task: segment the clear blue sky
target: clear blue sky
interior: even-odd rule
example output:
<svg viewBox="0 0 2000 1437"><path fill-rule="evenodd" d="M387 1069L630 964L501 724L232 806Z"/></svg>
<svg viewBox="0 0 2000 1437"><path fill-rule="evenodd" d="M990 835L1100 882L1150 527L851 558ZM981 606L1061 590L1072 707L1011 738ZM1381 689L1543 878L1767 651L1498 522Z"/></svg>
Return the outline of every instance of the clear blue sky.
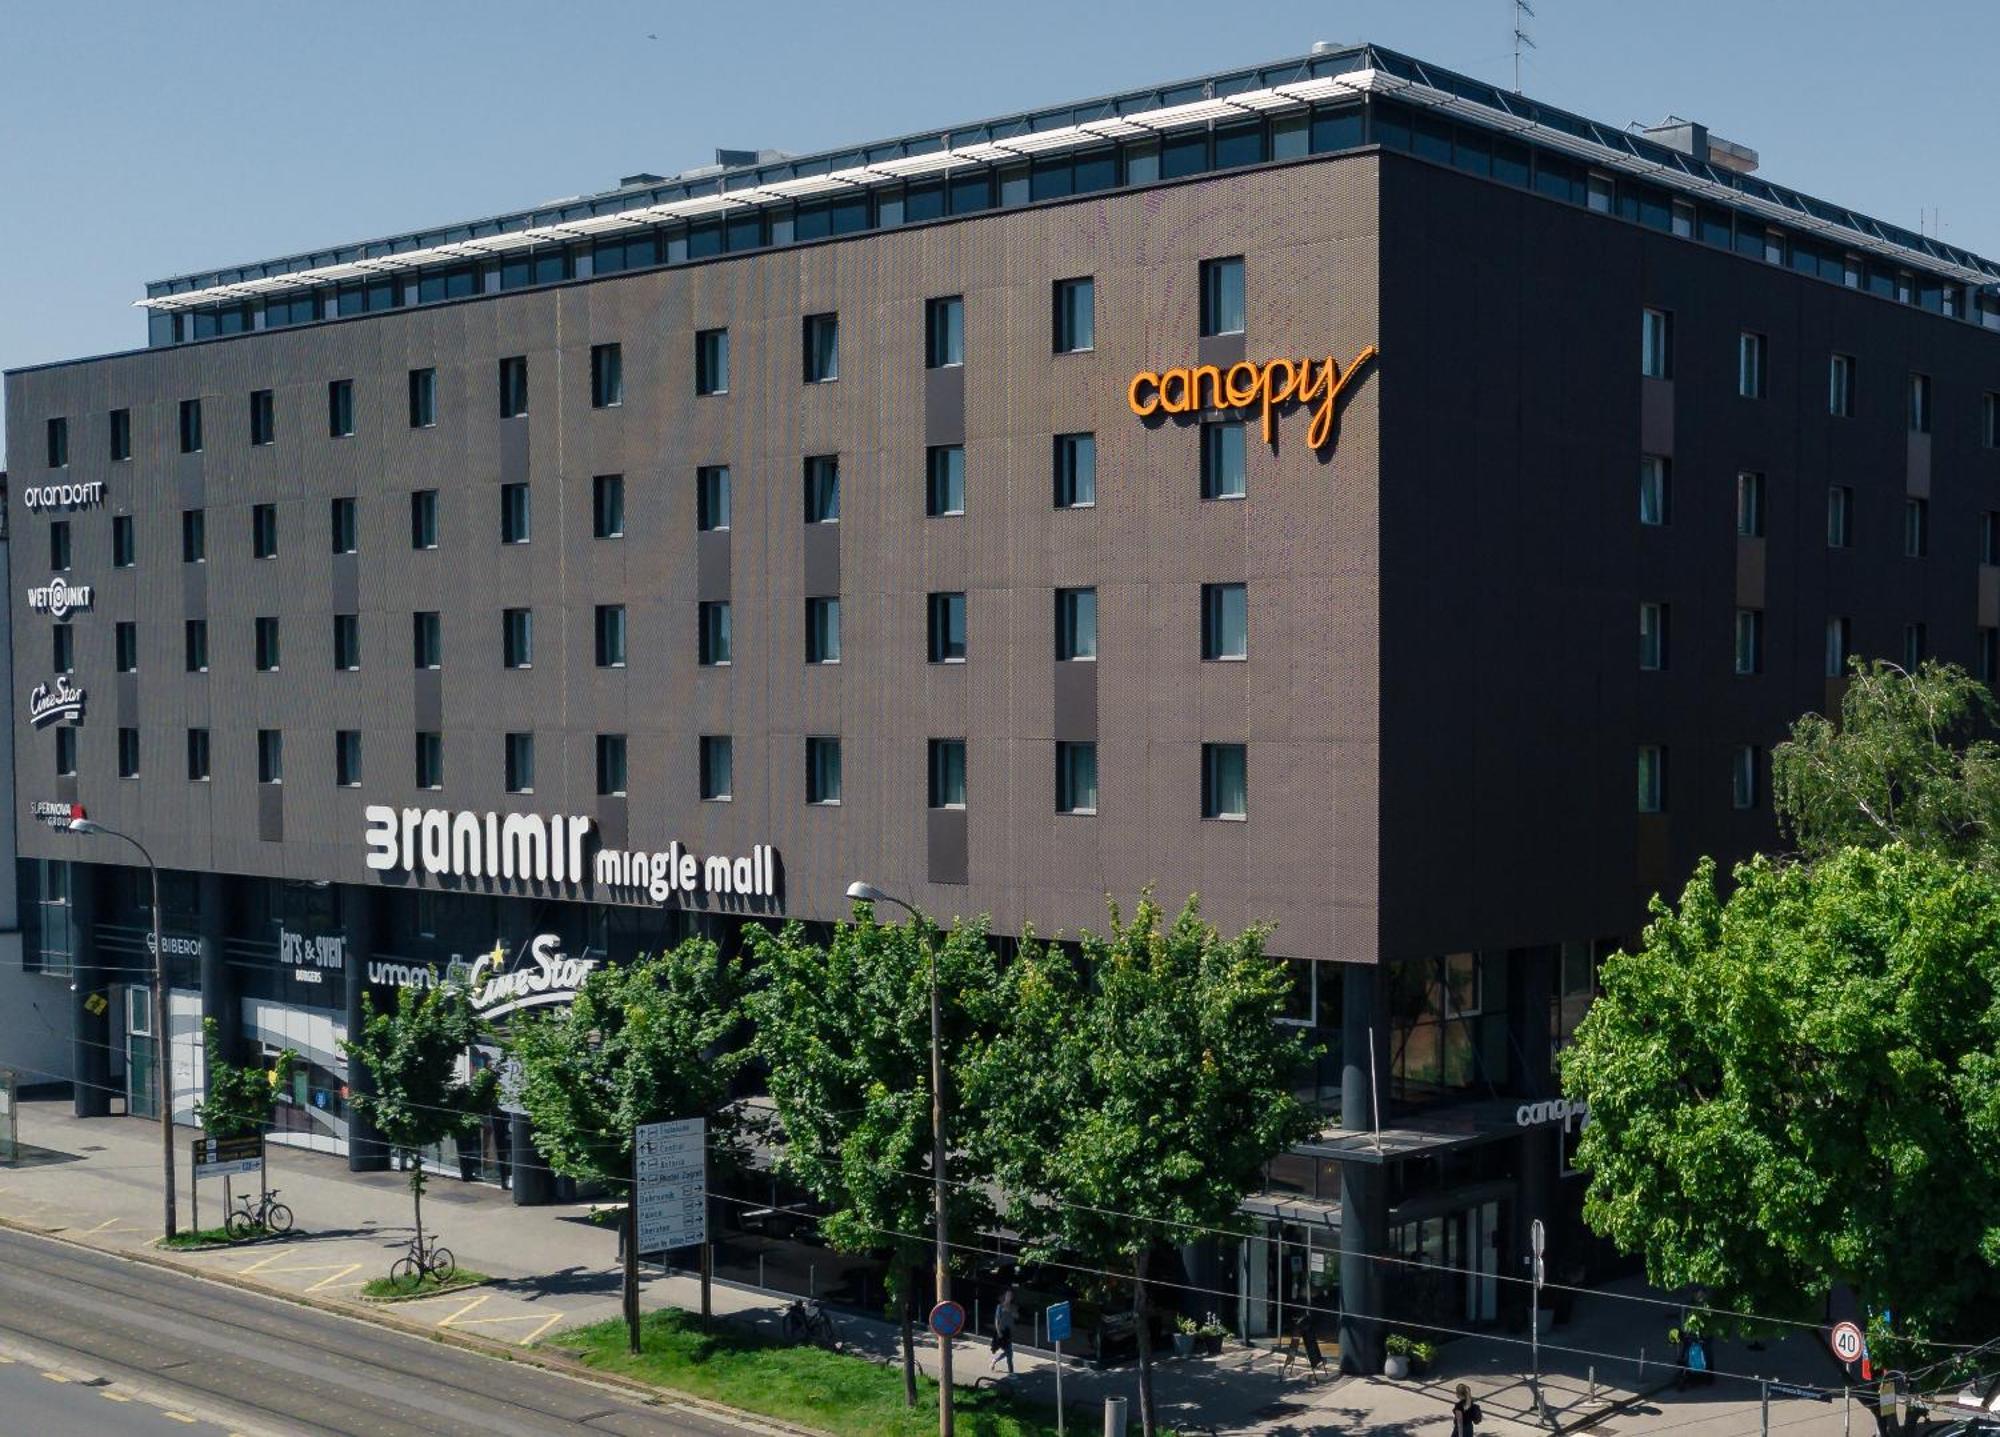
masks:
<svg viewBox="0 0 2000 1437"><path fill-rule="evenodd" d="M675 4L659 0L429 0L310 5L269 0L0 0L0 369L142 346L143 313L129 307L147 279L477 216L605 187L631 171L672 172L709 159L715 146L820 149L1301 53L1316 39L1378 42L1505 84L1512 77L1509 0L1352 0L1348 3L1020 0L980 7L908 0ZM1937 0L1904 9L1863 0L1536 0L1523 88L1534 96L1612 123L1679 113L1760 150L1768 177L1913 228L1936 206L1948 241L2000 256L2000 194L1990 164L2000 125L2000 2Z"/></svg>

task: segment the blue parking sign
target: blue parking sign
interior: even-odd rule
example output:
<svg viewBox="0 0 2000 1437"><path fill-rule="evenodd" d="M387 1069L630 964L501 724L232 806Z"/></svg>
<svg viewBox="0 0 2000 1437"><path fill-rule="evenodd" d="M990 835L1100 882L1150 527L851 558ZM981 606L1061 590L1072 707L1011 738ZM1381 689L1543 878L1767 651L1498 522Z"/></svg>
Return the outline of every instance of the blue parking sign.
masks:
<svg viewBox="0 0 2000 1437"><path fill-rule="evenodd" d="M1052 1342L1061 1342L1069 1339L1072 1331L1072 1312L1070 1303L1066 1301L1050 1305L1046 1314L1046 1331L1048 1339Z"/></svg>

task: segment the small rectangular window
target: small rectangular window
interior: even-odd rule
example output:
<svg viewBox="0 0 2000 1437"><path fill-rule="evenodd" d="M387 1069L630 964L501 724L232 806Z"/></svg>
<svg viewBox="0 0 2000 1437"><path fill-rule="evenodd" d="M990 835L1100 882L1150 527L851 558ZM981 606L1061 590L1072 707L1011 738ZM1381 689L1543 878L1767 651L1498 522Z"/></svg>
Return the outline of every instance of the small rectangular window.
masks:
<svg viewBox="0 0 2000 1437"><path fill-rule="evenodd" d="M699 641L698 661L702 666L716 666L729 665L732 661L731 605L726 601L707 601L699 604L698 614L699 628Z"/></svg>
<svg viewBox="0 0 2000 1437"><path fill-rule="evenodd" d="M1643 671L1658 671L1667 668L1667 639L1668 605L1654 601L1643 601L1638 606L1639 628L1639 668Z"/></svg>
<svg viewBox="0 0 2000 1437"><path fill-rule="evenodd" d="M835 805L841 802L842 783L840 739L829 736L809 736L806 741L807 787L807 803L817 805Z"/></svg>
<svg viewBox="0 0 2000 1437"><path fill-rule="evenodd" d="M803 328L803 375L805 383L829 383L839 378L838 315L833 313L806 315Z"/></svg>
<svg viewBox="0 0 2000 1437"><path fill-rule="evenodd" d="M966 742L962 739L930 739L929 744L929 807L933 809L962 809L966 807Z"/></svg>
<svg viewBox="0 0 2000 1437"><path fill-rule="evenodd" d="M55 771L58 776L74 776L77 770L77 729L66 725L55 729Z"/></svg>
<svg viewBox="0 0 2000 1437"><path fill-rule="evenodd" d="M268 388L251 392L249 398L250 440L251 446L267 446L275 443L275 411L274 392Z"/></svg>
<svg viewBox="0 0 2000 1437"><path fill-rule="evenodd" d="M1851 652L1851 620L1844 616L1835 616L1827 619L1825 651L1825 675L1831 679L1845 676Z"/></svg>
<svg viewBox="0 0 2000 1437"><path fill-rule="evenodd" d="M253 526L253 556L258 559L274 559L278 554L277 509L275 504L260 503L254 505L252 510Z"/></svg>
<svg viewBox="0 0 2000 1437"><path fill-rule="evenodd" d="M439 732L418 732L415 737L415 786L420 789L433 790L442 788L444 779L442 736Z"/></svg>
<svg viewBox="0 0 2000 1437"><path fill-rule="evenodd" d="M357 500L351 496L338 496L330 500L329 521L330 549L333 554L351 554L357 552L358 518Z"/></svg>
<svg viewBox="0 0 2000 1437"><path fill-rule="evenodd" d="M839 461L836 455L807 456L804 462L804 519L807 524L837 522L839 518Z"/></svg>
<svg viewBox="0 0 2000 1437"><path fill-rule="evenodd" d="M624 484L622 475L596 475L593 480L593 536L598 539L618 539L625 536Z"/></svg>
<svg viewBox="0 0 2000 1437"><path fill-rule="evenodd" d="M524 417L528 412L528 364L526 356L515 356L501 359L498 365L500 418Z"/></svg>
<svg viewBox="0 0 2000 1437"><path fill-rule="evenodd" d="M1926 556L1928 545L1928 505L1925 499L1918 497L1910 497L1905 500L1903 552L1906 558L1921 558Z"/></svg>
<svg viewBox="0 0 2000 1437"><path fill-rule="evenodd" d="M501 486L500 495L501 519L501 541L503 545L517 545L529 543L531 535L530 487L525 483L508 483Z"/></svg>
<svg viewBox="0 0 2000 1437"><path fill-rule="evenodd" d="M1055 591L1055 658L1059 662L1094 661L1097 656L1097 590L1093 587L1059 589Z"/></svg>
<svg viewBox="0 0 2000 1437"><path fill-rule="evenodd" d="M1850 356L1836 353L1830 357L1828 402L1830 414L1837 417L1851 417L1854 412L1855 378L1855 360Z"/></svg>
<svg viewBox="0 0 2000 1437"><path fill-rule="evenodd" d="M354 613L336 613L333 617L333 666L336 671L357 671L360 666L360 639L359 616Z"/></svg>
<svg viewBox="0 0 2000 1437"><path fill-rule="evenodd" d="M1205 422L1201 427L1201 497L1205 500L1242 499L1246 493L1245 440L1243 423L1236 421Z"/></svg>
<svg viewBox="0 0 2000 1437"><path fill-rule="evenodd" d="M1909 376L1908 393L1908 426L1911 433L1928 434L1932 431L1932 387L1931 378L1928 374L1913 373Z"/></svg>
<svg viewBox="0 0 2000 1437"><path fill-rule="evenodd" d="M697 529L702 532L727 531L731 526L731 475L727 466L704 466L697 469Z"/></svg>
<svg viewBox="0 0 2000 1437"><path fill-rule="evenodd" d="M1097 745L1093 742L1059 742L1055 744L1056 812L1067 814L1095 814L1098 806Z"/></svg>
<svg viewBox="0 0 2000 1437"><path fill-rule="evenodd" d="M1830 486L1828 492L1827 517L1827 544L1830 549L1845 549L1852 546L1853 489L1846 486Z"/></svg>
<svg viewBox="0 0 2000 1437"><path fill-rule="evenodd" d="M1206 819L1242 820L1247 816L1247 753L1245 744L1204 743L1202 747L1203 767L1202 816Z"/></svg>
<svg viewBox="0 0 2000 1437"><path fill-rule="evenodd" d="M704 396L727 394L729 387L729 338L727 328L700 331L695 337L696 394Z"/></svg>
<svg viewBox="0 0 2000 1437"><path fill-rule="evenodd" d="M73 673L75 669L75 626L71 623L56 623L51 626L52 642L52 666L55 672L64 674Z"/></svg>
<svg viewBox="0 0 2000 1437"><path fill-rule="evenodd" d="M1204 260L1200 267L1201 298L1200 331L1203 336L1244 333L1246 324L1245 270L1243 257L1236 256Z"/></svg>
<svg viewBox="0 0 2000 1437"><path fill-rule="evenodd" d="M72 563L72 534L70 522L66 520L51 521L49 531L50 553L50 568L60 571L68 570Z"/></svg>
<svg viewBox="0 0 2000 1437"><path fill-rule="evenodd" d="M184 623L184 666L186 671L191 673L206 672L209 666L207 621L203 619L186 619Z"/></svg>
<svg viewBox="0 0 2000 1437"><path fill-rule="evenodd" d="M262 729L258 731L258 766L259 782L265 784L278 784L283 782L283 751L282 730Z"/></svg>
<svg viewBox="0 0 2000 1437"><path fill-rule="evenodd" d="M967 650L967 624L966 595L962 592L936 592L928 596L928 660L933 663L960 663L965 661Z"/></svg>
<svg viewBox="0 0 2000 1437"><path fill-rule="evenodd" d="M509 793L525 794L535 792L535 751L534 734L527 732L510 732L505 735L504 750L505 786Z"/></svg>
<svg viewBox="0 0 2000 1437"><path fill-rule="evenodd" d="M509 608L503 610L503 666L508 669L524 669L532 667L534 654L533 611L528 608Z"/></svg>
<svg viewBox="0 0 2000 1437"><path fill-rule="evenodd" d="M1202 658L1207 661L1244 660L1247 656L1247 586L1241 583L1203 584L1202 591Z"/></svg>
<svg viewBox="0 0 2000 1437"><path fill-rule="evenodd" d="M1976 671L1978 679L1990 685L2000 682L2000 628L1984 626L1976 630Z"/></svg>
<svg viewBox="0 0 2000 1437"><path fill-rule="evenodd" d="M1764 537L1764 474L1745 471L1737 475L1737 531L1740 537Z"/></svg>
<svg viewBox="0 0 2000 1437"><path fill-rule="evenodd" d="M412 492L410 502L410 520L411 548L418 550L429 550L438 548L438 490L420 490Z"/></svg>
<svg viewBox="0 0 2000 1437"><path fill-rule="evenodd" d="M733 797L733 742L729 736L702 735L699 746L699 778L701 799L708 801L726 801Z"/></svg>
<svg viewBox="0 0 2000 1437"><path fill-rule="evenodd" d="M208 728L189 728L186 735L187 779L195 782L208 781L211 775L210 756L210 736Z"/></svg>
<svg viewBox="0 0 2000 1437"><path fill-rule="evenodd" d="M931 298L926 303L926 367L933 369L963 365L964 359L964 302L961 295Z"/></svg>
<svg viewBox="0 0 2000 1437"><path fill-rule="evenodd" d="M1764 335L1745 331L1739 337L1739 396L1758 400L1765 397L1765 362L1766 340Z"/></svg>
<svg viewBox="0 0 2000 1437"><path fill-rule="evenodd" d="M1642 813L1659 813L1664 811L1664 777L1666 750L1660 745L1640 745L1637 751L1637 810Z"/></svg>
<svg viewBox="0 0 2000 1437"><path fill-rule="evenodd" d="M112 564L114 568L130 568L136 565L136 542L134 517L128 514L113 515L111 532L112 546Z"/></svg>
<svg viewBox="0 0 2000 1437"><path fill-rule="evenodd" d="M1089 277L1055 281L1053 293L1053 348L1055 353L1075 353L1094 350L1094 280Z"/></svg>
<svg viewBox="0 0 2000 1437"><path fill-rule="evenodd" d="M335 784L340 787L359 787L362 781L361 734L357 730L337 730L335 734Z"/></svg>
<svg viewBox="0 0 2000 1437"><path fill-rule="evenodd" d="M202 417L202 402L199 398L179 401L179 447L182 454L200 453L203 448Z"/></svg>
<svg viewBox="0 0 2000 1437"><path fill-rule="evenodd" d="M131 411L123 408L110 411L109 417L109 458L111 462L128 462L132 456Z"/></svg>
<svg viewBox="0 0 2000 1437"><path fill-rule="evenodd" d="M623 388L622 373L622 346L616 342L593 345L590 352L591 366L591 403L593 408L608 408L622 405Z"/></svg>
<svg viewBox="0 0 2000 1437"><path fill-rule="evenodd" d="M1732 807L1740 811L1756 808L1760 800L1762 761L1762 750L1756 745L1738 745L1732 753Z"/></svg>
<svg viewBox="0 0 2000 1437"><path fill-rule="evenodd" d="M328 388L328 431L330 437L348 437L354 433L354 399L353 380L341 379L330 382Z"/></svg>
<svg viewBox="0 0 2000 1437"><path fill-rule="evenodd" d="M413 666L421 671L441 668L442 651L441 634L441 614L437 611L419 611L412 614Z"/></svg>
<svg viewBox="0 0 2000 1437"><path fill-rule="evenodd" d="M1095 503L1095 434L1075 433L1054 436L1054 504L1057 509L1093 507Z"/></svg>
<svg viewBox="0 0 2000 1437"><path fill-rule="evenodd" d="M1671 378L1671 316L1667 311L1646 307L1642 312L1642 374L1646 377L1665 380Z"/></svg>
<svg viewBox="0 0 2000 1437"><path fill-rule="evenodd" d="M1985 511L1980 517L1980 563L1988 565L2000 565L2000 511Z"/></svg>
<svg viewBox="0 0 2000 1437"><path fill-rule="evenodd" d="M1668 522L1670 510L1670 462L1666 457L1657 455L1644 455L1641 460L1639 480L1639 523L1648 526L1661 526Z"/></svg>
<svg viewBox="0 0 2000 1437"><path fill-rule="evenodd" d="M1927 625L1920 621L1905 624L1903 632L1903 666L1906 672L1915 672L1928 656Z"/></svg>
<svg viewBox="0 0 2000 1437"><path fill-rule="evenodd" d="M963 515L965 507L964 449L962 445L929 446L927 453L926 512L930 516Z"/></svg>
<svg viewBox="0 0 2000 1437"><path fill-rule="evenodd" d="M1982 437L1984 448L2000 448L2000 393L1988 393L1983 396L1982 407Z"/></svg>
<svg viewBox="0 0 2000 1437"><path fill-rule="evenodd" d="M138 777L140 767L139 732L136 727L119 727L117 733L118 777L123 778Z"/></svg>
<svg viewBox="0 0 2000 1437"><path fill-rule="evenodd" d="M622 605L597 605L595 611L595 652L596 666L600 668L623 668L627 663L627 648L626 607Z"/></svg>
<svg viewBox="0 0 2000 1437"><path fill-rule="evenodd" d="M596 791L599 796L621 796L627 793L627 740L624 734L599 734L596 738Z"/></svg>
<svg viewBox="0 0 2000 1437"><path fill-rule="evenodd" d="M1735 614L1734 649L1734 672L1740 676L1751 676L1761 673L1763 666L1763 612L1757 609L1739 608Z"/></svg>
<svg viewBox="0 0 2000 1437"><path fill-rule="evenodd" d="M408 398L409 426L413 428L434 427L437 421L437 372L434 367L411 369L408 373Z"/></svg>
<svg viewBox="0 0 2000 1437"><path fill-rule="evenodd" d="M805 600L805 660L810 664L838 663L840 659L840 600L833 597L818 597Z"/></svg>
<svg viewBox="0 0 2000 1437"><path fill-rule="evenodd" d="M1610 214L1614 207L1616 183L1611 176L1595 171L1588 173L1585 195L1587 209L1599 213Z"/></svg>
<svg viewBox="0 0 2000 1437"><path fill-rule="evenodd" d="M121 673L136 672L138 667L138 641L137 624L133 621L118 621L114 628L115 671Z"/></svg>
<svg viewBox="0 0 2000 1437"><path fill-rule="evenodd" d="M254 622L255 668L261 672L274 672L280 668L280 631L278 618L273 616L260 616Z"/></svg>
<svg viewBox="0 0 2000 1437"><path fill-rule="evenodd" d="M1786 253L1786 238L1783 231L1775 228L1767 228L1764 233L1764 257L1767 263L1781 266L1785 263Z"/></svg>
<svg viewBox="0 0 2000 1437"><path fill-rule="evenodd" d="M205 562L205 513L200 508L181 511L183 562L191 563Z"/></svg>

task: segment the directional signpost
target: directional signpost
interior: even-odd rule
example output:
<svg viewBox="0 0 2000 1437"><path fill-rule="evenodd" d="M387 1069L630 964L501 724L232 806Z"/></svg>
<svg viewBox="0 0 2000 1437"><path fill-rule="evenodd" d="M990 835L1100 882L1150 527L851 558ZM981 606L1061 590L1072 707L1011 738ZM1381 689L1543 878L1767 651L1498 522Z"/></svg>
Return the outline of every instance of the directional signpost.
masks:
<svg viewBox="0 0 2000 1437"><path fill-rule="evenodd" d="M205 1178L221 1178L262 1173L265 1155L265 1141L261 1133L225 1138L204 1137L191 1140L192 1177L191 1182L191 1215L196 1231L200 1231L198 1208L199 1181ZM228 1217L228 1197L225 1189L225 1223Z"/></svg>
<svg viewBox="0 0 2000 1437"><path fill-rule="evenodd" d="M706 1243L705 1118L692 1119L638 1125L634 1146L637 1210L637 1251L643 1255Z"/></svg>
<svg viewBox="0 0 2000 1437"><path fill-rule="evenodd" d="M1072 1334L1072 1308L1068 1300L1050 1305L1046 1314L1046 1326L1048 1334L1054 1345L1055 1355L1057 1414L1057 1427L1058 1437L1064 1437L1064 1414L1062 1394L1062 1343Z"/></svg>

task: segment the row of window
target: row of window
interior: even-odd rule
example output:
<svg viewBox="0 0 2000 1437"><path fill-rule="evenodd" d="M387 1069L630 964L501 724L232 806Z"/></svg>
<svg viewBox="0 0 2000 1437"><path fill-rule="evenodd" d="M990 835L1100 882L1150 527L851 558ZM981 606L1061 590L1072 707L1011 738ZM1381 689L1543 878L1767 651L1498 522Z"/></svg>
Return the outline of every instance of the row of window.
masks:
<svg viewBox="0 0 2000 1437"><path fill-rule="evenodd" d="M1647 455L1641 457L1638 499L1639 522L1648 527L1666 525L1671 519L1672 464L1665 456ZM1761 472L1743 471L1736 476L1736 526L1739 537L1764 538L1766 523L1765 477ZM1830 549L1854 548L1855 489L1851 486L1832 485L1827 489L1826 542ZM1902 554L1909 558L1927 558L1930 531L1928 498L1906 495L1903 505ZM2000 564L2000 511L1983 511L1979 518L1981 564Z"/></svg>
<svg viewBox="0 0 2000 1437"><path fill-rule="evenodd" d="M1673 317L1669 311L1646 307L1642 312L1642 376L1670 380L1673 375ZM1737 364L1739 397L1761 399L1767 395L1767 336L1746 330L1739 334ZM1828 414L1846 418L1855 417L1857 362L1852 355L1836 352L1829 355L1827 391ZM1933 428L1932 380L1929 374L1912 371L1907 376L1906 422L1910 432L1928 434ZM1981 441L1985 447L2000 448L2000 393L1990 392L1983 395L1980 418Z"/></svg>
<svg viewBox="0 0 2000 1437"><path fill-rule="evenodd" d="M1247 747L1241 744L1202 744L1202 817L1238 821L1247 817ZM1098 811L1096 743L1059 741L1055 746L1056 812L1089 815ZM967 802L967 747L965 739L929 739L928 803L936 809L963 809ZM828 806L842 802L841 740L835 736L812 735L805 738L805 791L808 804ZM729 801L733 796L733 740L727 735L701 735L699 741L699 796L706 801ZM595 735L596 792L600 796L625 796L628 783L628 739L624 734ZM514 731L503 736L506 791L512 794L533 794L536 780L535 733ZM444 742L440 732L418 732L414 738L414 782L419 789L441 789L444 783ZM340 729L334 733L334 776L337 787L359 787L363 781L361 732ZM283 731L258 730L258 774L261 784L284 782ZM191 782L211 780L211 737L208 728L186 729L186 775ZM118 774L122 779L140 776L140 731L135 727L119 727L116 738ZM59 776L76 773L78 729L56 729L56 770Z"/></svg>
<svg viewBox="0 0 2000 1437"><path fill-rule="evenodd" d="M1669 640L1672 612L1669 603L1642 600L1638 606L1639 634L1639 669L1650 672L1665 671L1669 666ZM1732 670L1738 676L1756 676L1764 670L1764 614L1761 609L1738 607L1733 615ZM1830 616L1826 623L1825 675L1833 679L1846 674L1852 653L1852 619L1846 616ZM1903 627L1902 664L1912 671L1930 655L1927 624L1916 620ZM1994 629L1979 628L1980 677L1990 682L1997 678L1988 655Z"/></svg>
<svg viewBox="0 0 2000 1437"><path fill-rule="evenodd" d="M1764 751L1758 745L1737 745L1730 754L1730 777L1732 806L1741 812L1757 808L1763 801ZM1665 813L1668 751L1664 745L1644 744L1637 749L1637 808L1640 813Z"/></svg>
<svg viewBox="0 0 2000 1437"><path fill-rule="evenodd" d="M1204 584L1202 596L1202 654L1206 661L1240 661L1247 658L1247 587L1240 583ZM1058 661L1091 661L1097 657L1097 598L1095 588L1056 589L1054 654ZM961 591L931 593L927 599L928 654L933 663L963 663L967 656L967 595ZM840 598L816 597L805 600L805 660L815 665L841 662ZM714 601L698 605L698 655L703 666L729 665L733 659L731 603ZM615 604L594 607L594 655L597 668L624 668L628 653L627 606ZM525 607L502 609L502 661L507 669L527 669L534 665L534 610ZM435 610L412 613L412 656L416 669L442 668L442 615ZM346 672L361 667L360 615L353 613L333 614L332 667ZM281 668L281 629L278 617L261 616L254 619L254 657L257 670L274 673ZM208 620L184 619L184 662L187 672L206 672L209 666ZM138 622L120 619L114 626L116 671L136 672L139 666ZM74 625L59 622L51 627L53 667L58 674L75 671Z"/></svg>

